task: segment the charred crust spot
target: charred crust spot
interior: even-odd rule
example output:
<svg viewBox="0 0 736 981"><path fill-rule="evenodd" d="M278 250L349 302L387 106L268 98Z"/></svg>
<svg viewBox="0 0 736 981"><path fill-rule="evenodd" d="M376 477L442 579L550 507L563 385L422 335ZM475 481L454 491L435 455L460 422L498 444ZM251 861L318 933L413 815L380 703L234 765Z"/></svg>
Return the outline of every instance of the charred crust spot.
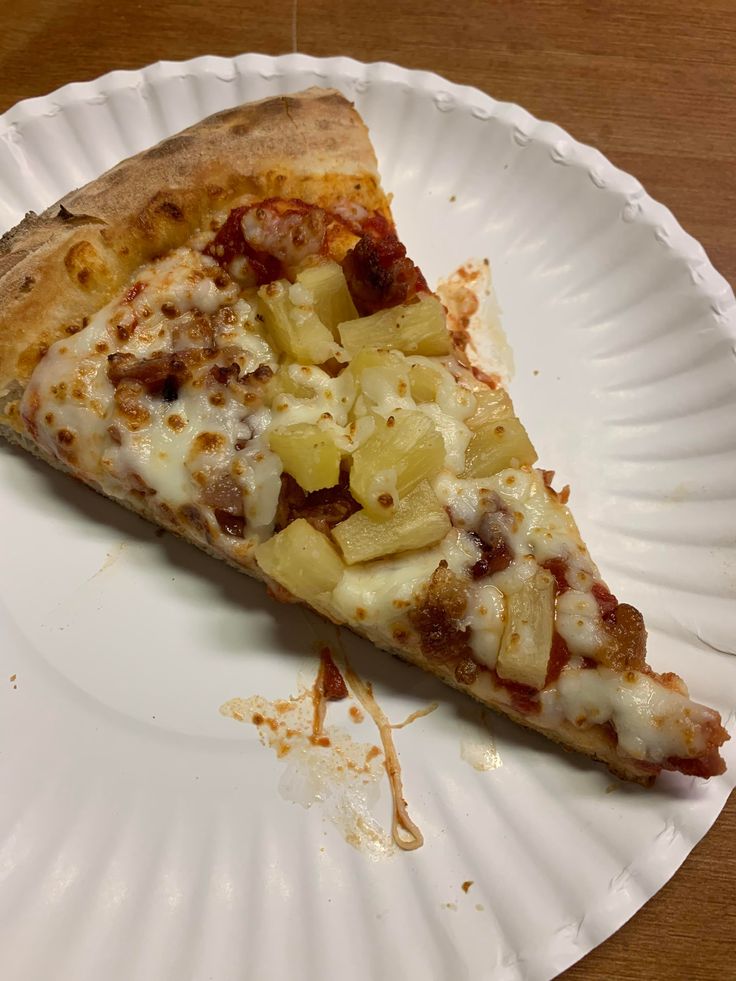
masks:
<svg viewBox="0 0 736 981"><path fill-rule="evenodd" d="M121 433L117 426L111 425L107 428L107 432L112 442L117 445L121 445L122 441Z"/></svg>
<svg viewBox="0 0 736 981"><path fill-rule="evenodd" d="M44 417L46 424L50 426L54 424L54 414L51 412L47 412Z"/></svg>
<svg viewBox="0 0 736 981"><path fill-rule="evenodd" d="M87 285L90 279L92 274L90 268L84 267L77 272L77 278L78 282L82 285Z"/></svg>
<svg viewBox="0 0 736 981"><path fill-rule="evenodd" d="M73 432L66 428L62 428L57 433L57 440L60 445L69 446L74 443L75 437Z"/></svg>
<svg viewBox="0 0 736 981"><path fill-rule="evenodd" d="M95 344L95 351L100 354L104 354L108 353L109 349L108 344L104 341L100 341Z"/></svg>
<svg viewBox="0 0 736 981"><path fill-rule="evenodd" d="M165 317L169 319L173 319L179 316L179 311L176 305L172 302L166 301L161 306L161 310Z"/></svg>
<svg viewBox="0 0 736 981"><path fill-rule="evenodd" d="M19 288L21 292L26 293L30 291L35 284L35 278L30 275L26 275L21 282Z"/></svg>
<svg viewBox="0 0 736 981"><path fill-rule="evenodd" d="M175 432L180 432L186 427L186 421L180 414L173 414L168 416L166 420L167 425Z"/></svg>
<svg viewBox="0 0 736 981"><path fill-rule="evenodd" d="M165 215L173 221L180 222L184 220L184 214L180 207L175 202L166 200L157 207L159 212Z"/></svg>
<svg viewBox="0 0 736 981"><path fill-rule="evenodd" d="M193 505L184 505L179 508L179 514L183 521L187 523L202 535L206 537L209 531L207 523L202 513L199 508Z"/></svg>

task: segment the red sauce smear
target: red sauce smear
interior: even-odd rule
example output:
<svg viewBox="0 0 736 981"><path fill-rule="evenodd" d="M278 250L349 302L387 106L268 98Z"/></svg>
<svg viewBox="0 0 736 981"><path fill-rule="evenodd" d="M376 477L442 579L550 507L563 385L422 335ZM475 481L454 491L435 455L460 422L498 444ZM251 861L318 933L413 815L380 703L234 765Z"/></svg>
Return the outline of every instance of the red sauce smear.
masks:
<svg viewBox="0 0 736 981"><path fill-rule="evenodd" d="M543 567L552 573L556 581L558 595L564 593L570 588L567 579L567 561L562 558L553 558L543 563Z"/></svg>
<svg viewBox="0 0 736 981"><path fill-rule="evenodd" d="M283 277L284 271L280 261L267 253L255 250L246 242L242 228L242 218L251 206L241 206L232 210L226 221L203 251L205 255L212 257L222 268L227 268L236 257L247 257L259 286Z"/></svg>
<svg viewBox="0 0 736 981"><path fill-rule="evenodd" d="M615 619L614 615L619 603L616 598L601 581L593 584L591 591L598 604L602 619L607 622L609 622Z"/></svg>
<svg viewBox="0 0 736 981"><path fill-rule="evenodd" d="M338 701L348 697L348 689L339 669L333 659L330 648L326 646L320 650L321 666L321 687L324 698L329 701Z"/></svg>
<svg viewBox="0 0 736 981"><path fill-rule="evenodd" d="M538 700L538 692L536 688L519 683L504 679L495 671L491 671L494 682L499 686L507 690L510 696L513 707L522 714L528 715L539 714L541 707Z"/></svg>

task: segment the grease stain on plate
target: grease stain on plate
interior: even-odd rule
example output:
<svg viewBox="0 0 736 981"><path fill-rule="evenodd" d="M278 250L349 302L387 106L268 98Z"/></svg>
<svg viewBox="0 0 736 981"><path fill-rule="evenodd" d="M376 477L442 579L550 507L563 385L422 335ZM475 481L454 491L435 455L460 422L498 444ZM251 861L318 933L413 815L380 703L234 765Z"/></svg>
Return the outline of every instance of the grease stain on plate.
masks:
<svg viewBox="0 0 736 981"><path fill-rule="evenodd" d="M493 736L489 730L485 712L481 712L477 724L464 726L461 732L460 757L478 771L490 771L500 768L503 764Z"/></svg>
<svg viewBox="0 0 736 981"><path fill-rule="evenodd" d="M453 335L454 345L462 350L475 370L495 385L507 387L515 372L513 353L502 326L500 309L492 285L490 266L488 259L469 259L448 277L438 281L436 291L448 311L447 324Z"/></svg>
<svg viewBox="0 0 736 981"><path fill-rule="evenodd" d="M381 749L373 744L357 742L339 726L327 726L316 739L313 734L313 703L311 690L303 689L298 695L285 700L271 701L259 695L244 698L233 698L221 706L220 713L241 722L250 722L256 726L262 744L271 748L286 765L279 784L279 792L284 799L307 808L317 804L326 818L338 829L349 844L374 858L382 858L394 852L394 844L390 834L376 821L371 812L380 795L380 781L385 774Z"/></svg>

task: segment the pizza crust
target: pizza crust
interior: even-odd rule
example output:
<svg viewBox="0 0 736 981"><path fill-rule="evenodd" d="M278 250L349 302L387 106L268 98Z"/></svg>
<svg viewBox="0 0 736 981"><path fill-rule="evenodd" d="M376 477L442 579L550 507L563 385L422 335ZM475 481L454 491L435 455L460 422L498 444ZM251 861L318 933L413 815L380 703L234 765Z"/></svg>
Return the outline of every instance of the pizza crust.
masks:
<svg viewBox="0 0 736 981"><path fill-rule="evenodd" d="M71 193L41 215L30 215L0 240L0 433L58 470L79 478L61 461L33 443L19 422L17 405L30 376L48 347L66 334L75 333L127 283L138 266L187 242L218 211L271 196L294 197L327 207L343 197L390 218L389 202L380 187L374 153L364 124L348 101L333 90L311 89L298 95L274 98L218 113L121 164L80 190ZM654 780L650 769L622 756L601 726L583 730L565 722L554 732L479 691L477 686L458 684L451 669L426 659L416 646L404 648L388 645L366 628L350 627L375 645L419 667L498 712L564 746L602 762L621 778L649 785ZM169 526L142 500L111 498L155 524L162 525L209 554L262 581L268 580L253 562L236 563L187 532L186 526ZM88 486L108 497L94 480Z"/></svg>
<svg viewBox="0 0 736 981"><path fill-rule="evenodd" d="M635 760L623 759L601 728L579 729L564 721L559 729L554 731L535 724L532 717L522 715L509 706L493 702L481 696L473 686L466 686L457 682L451 670L447 670L440 664L430 662L418 651L385 644L368 630L349 624L343 624L355 634L371 642L374 646L413 665L437 677L444 683L474 698L485 707L507 717L515 723L538 733L562 746L567 750L580 753L606 765L611 772L622 779L649 786L655 781L650 768L640 767ZM255 564L247 566L234 562L220 552L186 534L181 526L171 526L166 529L214 558L224 561L234 569L264 583L269 582ZM45 452L21 432L4 432L9 440L61 472L79 479L57 458ZM138 502L109 497L99 486L89 483L89 487L158 526L163 522L145 504L145 500Z"/></svg>
<svg viewBox="0 0 736 981"><path fill-rule="evenodd" d="M41 357L52 343L67 334L73 334L122 287L140 265L185 243L214 213L229 209L234 203L261 200L269 196L296 197L324 207L343 197L390 217L389 204L379 185L376 161L366 127L348 100L334 90L313 88L295 95L281 96L222 111L124 161L83 188L71 192L39 216L32 213L0 240L0 423L15 428L12 411L3 414L4 405L16 401Z"/></svg>

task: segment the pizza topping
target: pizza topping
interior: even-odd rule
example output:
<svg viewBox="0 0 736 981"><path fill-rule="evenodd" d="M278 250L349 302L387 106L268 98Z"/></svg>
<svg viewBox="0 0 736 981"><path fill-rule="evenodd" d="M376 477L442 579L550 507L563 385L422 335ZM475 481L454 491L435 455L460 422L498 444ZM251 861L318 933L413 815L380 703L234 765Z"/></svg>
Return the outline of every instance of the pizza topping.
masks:
<svg viewBox="0 0 736 981"><path fill-rule="evenodd" d="M714 772L723 730L670 679L657 677L645 666L645 632L639 611L617 601L602 583L565 506L549 489L549 476L530 468L537 456L504 391L487 388L450 355L441 308L384 223L369 228L343 264L318 258L342 220L296 201L234 209L202 254L185 248L138 271L134 284L75 335L50 348L26 389L21 413L44 447L122 499L141 500L169 527L185 524L191 536L233 560L258 566L283 598L303 600L334 620L355 624L383 644L414 652L452 672L456 683L511 706L542 724L608 727L622 752L655 765ZM653 722L647 703L662 707L664 723Z"/></svg>
<svg viewBox="0 0 736 981"><path fill-rule="evenodd" d="M678 754L690 759L707 755L715 743L720 745L725 735L717 712L693 702L678 692L658 683L647 675L636 671L621 673L605 667L589 670L567 666L562 672L555 686L541 695L545 724L552 724L560 715L582 729L611 722L614 726L621 751L632 758L662 765Z"/></svg>
<svg viewBox="0 0 736 981"><path fill-rule="evenodd" d="M342 471L337 484L326 489L308 493L288 474L281 475L281 489L275 521L275 529L279 531L298 518L304 518L316 529L326 534L336 525L343 521L359 510L359 506L350 493L348 486L348 471Z"/></svg>
<svg viewBox="0 0 736 981"><path fill-rule="evenodd" d="M442 560L433 573L418 605L409 615L410 621L418 633L422 652L428 659L446 662L465 659L470 655L469 638L469 629L462 626L467 607L467 591L464 581L450 570L446 560Z"/></svg>
<svg viewBox="0 0 736 981"><path fill-rule="evenodd" d="M361 315L366 315L405 303L417 294L428 291L427 283L421 272L406 255L406 251L393 232L387 231L379 237L371 232L364 234L354 248L347 253L343 262L343 267L353 301Z"/></svg>

